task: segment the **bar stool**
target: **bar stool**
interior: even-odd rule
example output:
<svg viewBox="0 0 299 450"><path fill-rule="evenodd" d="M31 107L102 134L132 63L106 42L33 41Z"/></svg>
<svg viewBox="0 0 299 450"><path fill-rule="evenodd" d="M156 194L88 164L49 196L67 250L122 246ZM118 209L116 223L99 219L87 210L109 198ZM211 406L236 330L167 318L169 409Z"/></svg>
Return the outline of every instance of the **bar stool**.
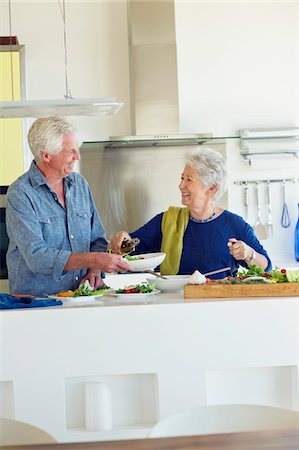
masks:
<svg viewBox="0 0 299 450"><path fill-rule="evenodd" d="M0 448L5 445L15 445L42 444L53 443L57 442L50 434L43 430L37 427L30 424L12 419L4 418L0 418Z"/></svg>
<svg viewBox="0 0 299 450"><path fill-rule="evenodd" d="M259 405L207 405L180 412L165 418L156 424L149 432L148 437L152 438L163 437L193 435L242 432L251 431L282 429L299 429L299 411Z"/></svg>

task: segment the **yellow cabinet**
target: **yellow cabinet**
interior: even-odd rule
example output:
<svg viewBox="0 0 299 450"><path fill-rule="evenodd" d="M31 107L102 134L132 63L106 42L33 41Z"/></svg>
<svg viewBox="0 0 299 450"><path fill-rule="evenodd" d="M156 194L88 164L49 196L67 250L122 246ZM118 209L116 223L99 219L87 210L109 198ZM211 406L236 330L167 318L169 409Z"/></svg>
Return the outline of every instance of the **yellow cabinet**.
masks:
<svg viewBox="0 0 299 450"><path fill-rule="evenodd" d="M23 141L22 119L0 119L0 185L9 185L24 172ZM0 108L1 106L1 101L15 101L22 99L22 81L21 77L22 73L23 56L24 46L16 46L0 46Z"/></svg>

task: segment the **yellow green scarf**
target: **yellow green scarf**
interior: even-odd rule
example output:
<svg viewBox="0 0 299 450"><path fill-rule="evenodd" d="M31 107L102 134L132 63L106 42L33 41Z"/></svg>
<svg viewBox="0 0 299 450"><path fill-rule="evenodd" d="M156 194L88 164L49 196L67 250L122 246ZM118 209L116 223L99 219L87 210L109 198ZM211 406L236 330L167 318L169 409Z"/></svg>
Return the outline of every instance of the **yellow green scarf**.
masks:
<svg viewBox="0 0 299 450"><path fill-rule="evenodd" d="M179 270L180 262L183 246L183 238L189 219L189 212L188 208L175 207L171 206L163 215L162 222L162 238L161 251L166 253L166 258L160 266L160 270L163 275L177 274Z"/></svg>

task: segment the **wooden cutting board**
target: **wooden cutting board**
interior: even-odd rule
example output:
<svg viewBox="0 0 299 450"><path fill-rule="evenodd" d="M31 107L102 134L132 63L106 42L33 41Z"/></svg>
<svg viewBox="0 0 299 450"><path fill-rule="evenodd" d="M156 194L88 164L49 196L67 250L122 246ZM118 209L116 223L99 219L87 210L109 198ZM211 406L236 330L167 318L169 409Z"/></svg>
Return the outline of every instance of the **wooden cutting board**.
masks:
<svg viewBox="0 0 299 450"><path fill-rule="evenodd" d="M235 298L246 299L249 297L270 297L299 296L299 283L289 283L266 284L234 284L230 285L226 284L211 284L193 285L189 284L184 287L184 298L187 300L218 298Z"/></svg>

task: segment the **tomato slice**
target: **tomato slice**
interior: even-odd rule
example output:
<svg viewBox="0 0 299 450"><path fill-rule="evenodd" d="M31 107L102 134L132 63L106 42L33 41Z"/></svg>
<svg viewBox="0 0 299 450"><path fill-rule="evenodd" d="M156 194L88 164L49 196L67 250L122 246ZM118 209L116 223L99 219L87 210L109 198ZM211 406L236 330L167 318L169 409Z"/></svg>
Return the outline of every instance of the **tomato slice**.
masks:
<svg viewBox="0 0 299 450"><path fill-rule="evenodd" d="M126 289L125 292L127 294L134 293L138 293L140 292L138 288L129 288L131 289Z"/></svg>

